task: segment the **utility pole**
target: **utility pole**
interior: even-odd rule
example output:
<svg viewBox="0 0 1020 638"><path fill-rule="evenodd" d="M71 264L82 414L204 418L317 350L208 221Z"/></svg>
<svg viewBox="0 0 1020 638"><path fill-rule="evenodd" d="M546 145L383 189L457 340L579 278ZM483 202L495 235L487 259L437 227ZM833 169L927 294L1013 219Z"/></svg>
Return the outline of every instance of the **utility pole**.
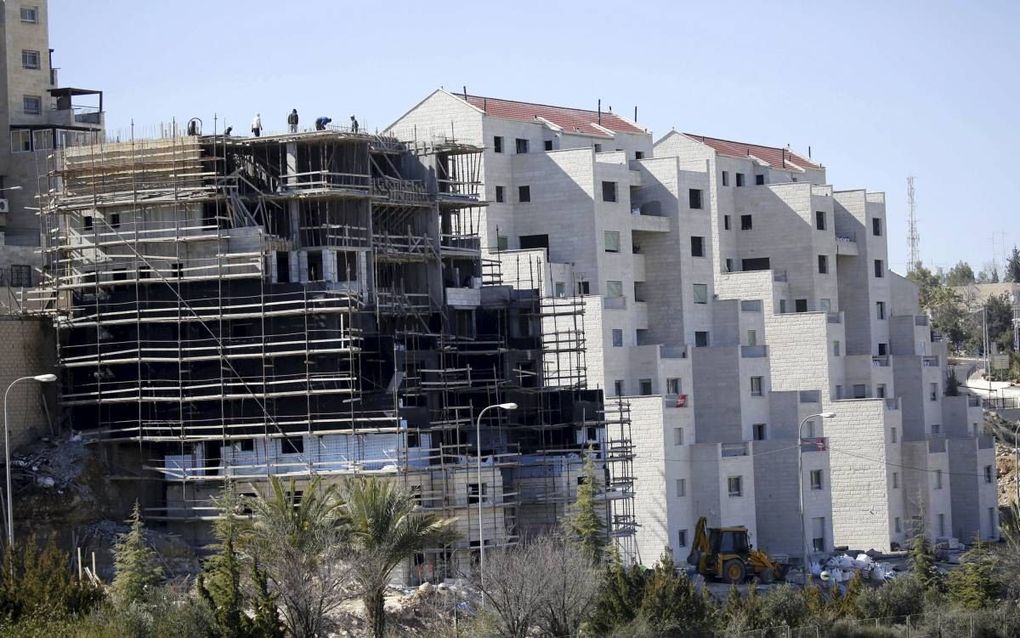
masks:
<svg viewBox="0 0 1020 638"><path fill-rule="evenodd" d="M907 176L907 183L908 209L908 265L907 272L910 273L914 272L920 263L919 242L919 236L917 228L917 223L915 201L914 176Z"/></svg>

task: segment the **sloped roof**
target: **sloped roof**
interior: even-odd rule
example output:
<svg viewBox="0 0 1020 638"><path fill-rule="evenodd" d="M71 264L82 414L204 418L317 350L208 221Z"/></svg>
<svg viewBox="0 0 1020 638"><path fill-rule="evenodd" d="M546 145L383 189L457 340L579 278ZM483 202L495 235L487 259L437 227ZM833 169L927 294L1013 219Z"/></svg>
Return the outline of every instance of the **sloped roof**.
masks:
<svg viewBox="0 0 1020 638"><path fill-rule="evenodd" d="M720 139L685 132L686 136L710 146L719 154L734 157L742 157L753 156L766 162L773 167L778 168L788 167L788 161L802 168L821 169L820 165L785 148L772 147Z"/></svg>
<svg viewBox="0 0 1020 638"><path fill-rule="evenodd" d="M546 105L473 95L453 94L491 116L528 122L534 122L536 117L542 118L561 128L565 133L575 133L607 138L611 136L604 129L615 132L633 134L642 134L646 132L630 121L610 112L602 112L601 116L597 111Z"/></svg>

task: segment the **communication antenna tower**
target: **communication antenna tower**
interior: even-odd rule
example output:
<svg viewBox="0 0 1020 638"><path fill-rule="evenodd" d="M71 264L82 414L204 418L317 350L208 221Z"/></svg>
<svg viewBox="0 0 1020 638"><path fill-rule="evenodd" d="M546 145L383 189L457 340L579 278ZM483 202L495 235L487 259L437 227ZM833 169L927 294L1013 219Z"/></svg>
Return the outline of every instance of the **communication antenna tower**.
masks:
<svg viewBox="0 0 1020 638"><path fill-rule="evenodd" d="M914 272L920 263L919 242L919 236L917 228L917 223L915 201L914 176L907 176L907 183L908 207L908 273Z"/></svg>

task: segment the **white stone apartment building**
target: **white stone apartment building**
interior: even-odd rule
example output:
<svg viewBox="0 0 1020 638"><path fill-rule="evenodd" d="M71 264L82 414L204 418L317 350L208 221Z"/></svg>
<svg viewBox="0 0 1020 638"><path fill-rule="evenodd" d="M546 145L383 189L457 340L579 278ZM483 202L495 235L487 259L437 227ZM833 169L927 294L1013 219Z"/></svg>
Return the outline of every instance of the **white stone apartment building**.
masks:
<svg viewBox="0 0 1020 638"><path fill-rule="evenodd" d="M992 462L990 443L975 434L981 411L965 397L942 397L944 350L931 336L910 283L887 271L884 196L862 191L838 192L826 184L825 167L788 150L671 132L656 143L636 123L614 114L439 92L428 96L388 129L405 140L445 134L485 147L482 173L488 202L482 243L507 282L539 286L550 296L584 295L588 385L628 399L632 410L639 533L634 559L650 564L667 544L684 557L697 517L705 514L712 525L747 525L755 543L772 552L799 555L803 548L828 551L835 545L884 549L908 539L918 517L933 537L995 535L995 484L985 482L985 467ZM804 437L825 437L826 445L804 447L805 524L801 532L797 467L798 423L824 410L837 413L833 420L814 419L804 427Z"/></svg>

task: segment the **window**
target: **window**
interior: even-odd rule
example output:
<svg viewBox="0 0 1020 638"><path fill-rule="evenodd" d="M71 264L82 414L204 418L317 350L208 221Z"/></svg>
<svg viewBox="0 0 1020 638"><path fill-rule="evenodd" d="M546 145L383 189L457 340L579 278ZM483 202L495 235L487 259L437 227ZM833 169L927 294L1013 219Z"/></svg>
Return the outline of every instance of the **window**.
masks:
<svg viewBox="0 0 1020 638"><path fill-rule="evenodd" d="M676 479L676 486L675 484L676 491L676 495L678 498L682 498L686 496L686 483L685 479Z"/></svg>
<svg viewBox="0 0 1020 638"><path fill-rule="evenodd" d="M892 475L892 483L893 483L892 487L895 489L899 488L899 473L897 472L893 472Z"/></svg>
<svg viewBox="0 0 1020 638"><path fill-rule="evenodd" d="M819 301L819 309L822 311L827 313L831 311L831 299L827 298L820 298Z"/></svg>
<svg viewBox="0 0 1020 638"><path fill-rule="evenodd" d="M755 181L756 185L764 185L765 183L765 177L763 174L759 174L755 176Z"/></svg>
<svg viewBox="0 0 1020 638"><path fill-rule="evenodd" d="M816 517L812 519L812 549L817 552L822 552L826 550L825 535L825 517Z"/></svg>
<svg viewBox="0 0 1020 638"><path fill-rule="evenodd" d="M815 490L823 490L823 472L820 468L816 470L810 470L810 489Z"/></svg>
<svg viewBox="0 0 1020 638"><path fill-rule="evenodd" d="M733 270L733 259L731 258L726 258L725 261L725 271L728 272L732 272Z"/></svg>
<svg viewBox="0 0 1020 638"><path fill-rule="evenodd" d="M835 391L836 399L841 401L844 397L843 392L843 386L839 384L838 383L835 387Z"/></svg>
<svg viewBox="0 0 1020 638"><path fill-rule="evenodd" d="M938 520L939 536L945 536L945 515L942 513L938 513Z"/></svg>
<svg viewBox="0 0 1020 638"><path fill-rule="evenodd" d="M852 389L852 397L855 399L861 399L866 398L866 384L853 384Z"/></svg>
<svg viewBox="0 0 1020 638"><path fill-rule="evenodd" d="M741 230L751 230L753 227L752 219L752 215L746 214L741 216Z"/></svg>
<svg viewBox="0 0 1020 638"><path fill-rule="evenodd" d="M695 331L695 347L709 347L709 331Z"/></svg>
<svg viewBox="0 0 1020 638"><path fill-rule="evenodd" d="M723 218L724 226L724 230L730 230L731 227L730 222L730 215L724 215Z"/></svg>
<svg viewBox="0 0 1020 638"><path fill-rule="evenodd" d="M521 250L528 249L548 248L549 244L549 237L546 233L539 235L522 235L519 239L519 243Z"/></svg>
<svg viewBox="0 0 1020 638"><path fill-rule="evenodd" d="M878 343L878 356L884 356L888 354L888 343Z"/></svg>
<svg viewBox="0 0 1020 638"><path fill-rule="evenodd" d="M650 396L653 392L652 380L648 378L644 378L639 380L639 394L643 396Z"/></svg>
<svg viewBox="0 0 1020 638"><path fill-rule="evenodd" d="M498 203L505 203L505 187L496 185L495 190L495 201Z"/></svg>
<svg viewBox="0 0 1020 638"><path fill-rule="evenodd" d="M984 466L984 475L985 483L993 483L993 473L991 464Z"/></svg>
<svg viewBox="0 0 1020 638"><path fill-rule="evenodd" d="M32 287L32 270L30 265L23 265L15 264L10 266L10 287L19 288Z"/></svg>
<svg viewBox="0 0 1020 638"><path fill-rule="evenodd" d="M832 350L834 356L841 356L841 344L839 340L834 340Z"/></svg>
<svg viewBox="0 0 1020 638"><path fill-rule="evenodd" d="M611 298L619 298L623 297L623 285L622 281L612 280L606 280L606 287L605 296Z"/></svg>
<svg viewBox="0 0 1020 638"><path fill-rule="evenodd" d="M825 230L825 211L815 211L816 229L818 230Z"/></svg>
<svg viewBox="0 0 1020 638"><path fill-rule="evenodd" d="M554 287L555 291L554 293L556 298L564 298L566 295L566 286L565 282L555 282Z"/></svg>
<svg viewBox="0 0 1020 638"><path fill-rule="evenodd" d="M585 280L577 282L578 294L581 295L586 295L590 294L590 282Z"/></svg>
<svg viewBox="0 0 1020 638"><path fill-rule="evenodd" d="M619 380L614 380L614 396L624 396L624 380ZM622 332L621 337L622 339Z"/></svg>
<svg viewBox="0 0 1020 638"><path fill-rule="evenodd" d="M752 376L750 379L750 384L751 396L763 396L763 377L759 376Z"/></svg>
<svg viewBox="0 0 1020 638"><path fill-rule="evenodd" d="M688 529L682 529L678 531L678 547L687 547L687 535Z"/></svg>
<svg viewBox="0 0 1020 638"><path fill-rule="evenodd" d="M635 151L635 160L640 160L644 158L644 153L641 151Z"/></svg>
<svg viewBox="0 0 1020 638"><path fill-rule="evenodd" d="M617 202L617 186L616 182L608 181L602 181L602 200L605 202Z"/></svg>
<svg viewBox="0 0 1020 638"><path fill-rule="evenodd" d="M897 428L895 427L891 427L890 430L890 435L891 443L896 444L898 441Z"/></svg>
<svg viewBox="0 0 1020 638"><path fill-rule="evenodd" d="M876 316L878 320L883 320L886 318L885 307L885 302L879 300L876 304Z"/></svg>
<svg viewBox="0 0 1020 638"><path fill-rule="evenodd" d="M989 507L987 510L988 514L989 526L990 531L989 538L995 538L996 534L995 530L998 528L996 517L996 507Z"/></svg>
<svg viewBox="0 0 1020 638"><path fill-rule="evenodd" d="M734 476L732 477L728 477L728 493L730 497L742 497L742 476Z"/></svg>
<svg viewBox="0 0 1020 638"><path fill-rule="evenodd" d="M487 501L486 497L487 493L487 483L482 483L479 490L479 483L470 483L467 485L468 491L468 504L477 504L481 501L483 503Z"/></svg>
<svg viewBox="0 0 1020 638"><path fill-rule="evenodd" d="M704 237L698 236L691 236L691 253L693 257L704 257Z"/></svg>
<svg viewBox="0 0 1020 638"><path fill-rule="evenodd" d="M529 143L527 139L517 138L515 140L515 152L518 154L524 154L528 153L529 149Z"/></svg>
<svg viewBox="0 0 1020 638"><path fill-rule="evenodd" d="M493 141L493 148L495 153L503 153L503 146L504 138L501 136L494 136Z"/></svg>
<svg viewBox="0 0 1020 638"><path fill-rule="evenodd" d="M818 270L819 274L828 274L828 261L826 255L818 255Z"/></svg>
<svg viewBox="0 0 1020 638"><path fill-rule="evenodd" d="M42 99L38 96L31 96L27 95L23 97L23 109L25 114L41 114L42 108Z"/></svg>
<svg viewBox="0 0 1020 638"><path fill-rule="evenodd" d="M682 384L680 378L666 378L666 393L670 395L678 395L682 393Z"/></svg>
<svg viewBox="0 0 1020 638"><path fill-rule="evenodd" d="M699 189L689 189L689 207L692 209L702 209L702 191Z"/></svg>
<svg viewBox="0 0 1020 638"><path fill-rule="evenodd" d="M736 173L735 175L736 185L737 187L741 187L744 186L744 174L740 173Z"/></svg>
<svg viewBox="0 0 1020 638"><path fill-rule="evenodd" d="M20 20L24 23L38 23L38 7L34 6L30 7L20 7Z"/></svg>
<svg viewBox="0 0 1020 638"><path fill-rule="evenodd" d="M806 428L807 438L815 438L815 423L812 419L806 422Z"/></svg>
<svg viewBox="0 0 1020 638"><path fill-rule="evenodd" d="M612 329L611 334L613 347L623 347L623 329Z"/></svg>
<svg viewBox="0 0 1020 638"><path fill-rule="evenodd" d="M253 452L255 448L255 439L241 439L237 442L238 450L241 452Z"/></svg>
<svg viewBox="0 0 1020 638"><path fill-rule="evenodd" d="M674 438L674 446L682 446L684 443L684 435L683 428L679 427L673 428Z"/></svg>
<svg viewBox="0 0 1020 638"><path fill-rule="evenodd" d="M521 203L527 203L531 201L530 186L526 185L518 187L518 201Z"/></svg>
<svg viewBox="0 0 1020 638"><path fill-rule="evenodd" d="M882 236L882 226L881 219L876 217L877 218L872 218L872 231L874 236Z"/></svg>
<svg viewBox="0 0 1020 638"><path fill-rule="evenodd" d="M497 235L497 250L502 251L508 249L508 238L505 236Z"/></svg>
<svg viewBox="0 0 1020 638"><path fill-rule="evenodd" d="M728 186L729 184L729 175L728 171L722 171L721 174L721 178L722 186Z"/></svg>
<svg viewBox="0 0 1020 638"><path fill-rule="evenodd" d="M94 227L94 219L91 215L87 215L83 217L83 230L88 231L92 231Z"/></svg>
<svg viewBox="0 0 1020 638"><path fill-rule="evenodd" d="M304 440L303 436L295 436L293 437L288 437L281 440L281 453L286 454L300 454L304 452Z"/></svg>
<svg viewBox="0 0 1020 638"><path fill-rule="evenodd" d="M110 226L113 228L118 228L121 226L120 213L112 213L110 216Z"/></svg>
<svg viewBox="0 0 1020 638"><path fill-rule="evenodd" d="M752 346L757 346L757 333L755 329L750 329L746 331L747 339L747 344L745 345Z"/></svg>
<svg viewBox="0 0 1020 638"><path fill-rule="evenodd" d="M783 314L787 312L787 306L786 299L780 299L779 302L779 314Z"/></svg>
<svg viewBox="0 0 1020 638"><path fill-rule="evenodd" d="M876 398L886 398L886 384L877 384L876 389Z"/></svg>
<svg viewBox="0 0 1020 638"><path fill-rule="evenodd" d="M597 154L598 153L602 152L603 148L601 143L596 143L592 146L594 146L594 150Z"/></svg>
<svg viewBox="0 0 1020 638"><path fill-rule="evenodd" d="M931 434L934 436L940 436L941 434L941 425L939 424L932 424L931 429Z"/></svg>
<svg viewBox="0 0 1020 638"><path fill-rule="evenodd" d="M10 131L11 137L11 153L30 152L32 149L32 131L28 130L19 130L15 129Z"/></svg>
<svg viewBox="0 0 1020 638"><path fill-rule="evenodd" d="M608 231L608 230L604 232L604 251L610 253L620 253L620 231Z"/></svg>
<svg viewBox="0 0 1020 638"><path fill-rule="evenodd" d="M931 383L930 386L929 396L931 401L937 401L938 397L938 383Z"/></svg>
<svg viewBox="0 0 1020 638"><path fill-rule="evenodd" d="M941 469L936 469L934 474L935 476L935 489L943 489L943 481L942 483L943 475Z"/></svg>
<svg viewBox="0 0 1020 638"><path fill-rule="evenodd" d="M553 141L551 140L545 140L544 143L544 150L547 151L552 151L553 149Z"/></svg>
<svg viewBox="0 0 1020 638"><path fill-rule="evenodd" d="M876 259L874 262L874 275L876 278L880 278L884 277L884 265L882 260Z"/></svg>
<svg viewBox="0 0 1020 638"><path fill-rule="evenodd" d="M40 52L35 50L22 50L22 64L24 69L39 69L41 65L41 59Z"/></svg>
<svg viewBox="0 0 1020 638"><path fill-rule="evenodd" d="M766 439L767 431L767 424L763 423L757 423L753 425L753 436L754 440L758 441L762 441Z"/></svg>
<svg viewBox="0 0 1020 638"><path fill-rule="evenodd" d="M795 312L800 313L807 312L807 299L795 299Z"/></svg>
<svg viewBox="0 0 1020 638"><path fill-rule="evenodd" d="M758 271L771 269L770 258L766 257L760 257L758 258L746 258L742 260L742 271Z"/></svg>
<svg viewBox="0 0 1020 638"><path fill-rule="evenodd" d="M693 286L693 300L695 304L707 304L708 298L708 291L707 284L701 284L695 283Z"/></svg>

